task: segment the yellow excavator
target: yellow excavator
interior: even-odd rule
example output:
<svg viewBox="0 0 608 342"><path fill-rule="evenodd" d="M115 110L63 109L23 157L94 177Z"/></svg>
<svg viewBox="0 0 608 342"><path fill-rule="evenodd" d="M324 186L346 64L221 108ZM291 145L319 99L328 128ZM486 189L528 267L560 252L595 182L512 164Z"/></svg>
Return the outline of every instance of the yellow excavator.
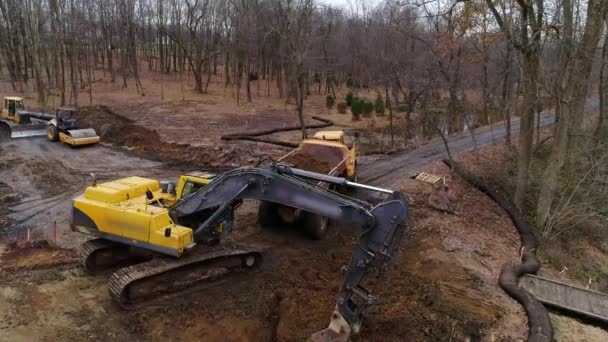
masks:
<svg viewBox="0 0 608 342"><path fill-rule="evenodd" d="M130 177L87 187L83 194L73 200L71 223L72 230L97 237L82 245L79 254L83 267L94 273L110 269L114 271L108 280L111 296L121 305L126 307L200 284L211 284L236 272L244 272L256 268L262 261L262 251L254 245L245 241L228 243L224 240L234 228L234 211L245 198L296 209L295 214L301 224L319 224L318 216L361 226L362 232L348 266L334 312L331 316L329 327L310 336L315 341L346 341L351 334L359 331L366 309L376 300L370 289L363 286L365 277L375 271L385 271L406 231L408 212L407 201L401 193L353 182L347 179L294 168L287 164L274 162L269 165L239 168L217 175L206 173L193 173L182 176L177 183L137 177ZM385 194L386 199L374 205L327 189L334 186L351 187ZM261 224L287 226L276 206L261 205L258 219ZM332 186L319 186L320 181Z"/></svg>

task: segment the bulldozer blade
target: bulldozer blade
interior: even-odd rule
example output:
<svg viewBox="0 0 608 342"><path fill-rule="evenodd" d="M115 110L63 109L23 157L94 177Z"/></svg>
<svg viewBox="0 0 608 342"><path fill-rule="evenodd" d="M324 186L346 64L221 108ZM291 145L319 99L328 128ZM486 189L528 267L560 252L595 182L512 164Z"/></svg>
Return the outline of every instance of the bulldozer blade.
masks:
<svg viewBox="0 0 608 342"><path fill-rule="evenodd" d="M45 136L47 133L46 129L29 129L27 130L13 130L11 133L11 139L23 138L34 137Z"/></svg>
<svg viewBox="0 0 608 342"><path fill-rule="evenodd" d="M10 141L11 137L11 130L10 126L6 123L2 121L0 121L0 143L8 141Z"/></svg>
<svg viewBox="0 0 608 342"><path fill-rule="evenodd" d="M12 139L25 138L42 136L46 135L47 124L31 124L18 126L16 125L10 125L5 122L0 122L0 141L8 141Z"/></svg>

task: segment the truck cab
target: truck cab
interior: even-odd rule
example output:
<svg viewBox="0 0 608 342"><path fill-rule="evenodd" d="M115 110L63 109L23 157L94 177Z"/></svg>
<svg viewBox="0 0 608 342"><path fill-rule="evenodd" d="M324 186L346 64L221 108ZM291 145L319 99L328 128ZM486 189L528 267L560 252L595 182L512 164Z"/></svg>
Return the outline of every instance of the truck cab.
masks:
<svg viewBox="0 0 608 342"><path fill-rule="evenodd" d="M313 137L313 139L323 140L336 142L339 143L347 145L346 144L344 138L344 132L340 130L341 131L320 131L315 133Z"/></svg>

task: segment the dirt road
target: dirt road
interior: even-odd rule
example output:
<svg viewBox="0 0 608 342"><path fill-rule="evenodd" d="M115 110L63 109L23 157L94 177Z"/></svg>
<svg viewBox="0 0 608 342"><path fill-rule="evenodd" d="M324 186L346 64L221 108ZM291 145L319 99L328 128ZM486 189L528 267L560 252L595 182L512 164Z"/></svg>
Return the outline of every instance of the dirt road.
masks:
<svg viewBox="0 0 608 342"><path fill-rule="evenodd" d="M301 341L312 332L325 327L342 281L341 267L347 262L355 246L359 230L336 224L331 226L328 237L321 241L309 241L290 230L264 231L256 224L255 206L244 206L237 216L235 237L268 246L263 267L259 272L204 291L174 298L160 305L125 312L113 305L106 288L107 275L93 277L85 274L71 256L63 250L29 249L25 252L0 252L0 340L30 341L79 340L163 340ZM502 210L458 179L452 179L448 170L441 165L424 166L444 155L442 142L433 142L416 151L379 160L362 160L361 173L367 180L406 192L411 200L412 216L411 232L402 247L391 272L377 292L381 302L371 310L361 335L363 340L464 340L521 340L526 333L525 318L520 307L497 287L496 280L501 266L517 255L518 235ZM23 239L26 227L33 229L36 238L50 238L53 223L57 222L60 246L74 249L87 237L68 230L68 222L71 198L82 191L91 181L91 172L100 180L135 175L173 180L190 167L163 163L132 156L126 151L100 145L78 150L40 140L17 140L0 147L0 184L5 183L18 197L18 204L8 206L9 229L0 229L5 236ZM428 185L404 178L411 171L423 169L447 177L459 195L456 203L460 215L444 215L424 206L430 190ZM468 135L453 138L455 151L466 150L472 146ZM485 129L478 129L478 142L492 140ZM49 259L56 261L52 267L41 261ZM479 208L478 212L462 210L472 206Z"/></svg>
<svg viewBox="0 0 608 342"><path fill-rule="evenodd" d="M443 141L438 138L414 150L384 157L363 157L359 158L360 170L359 178L362 182L391 187L397 184L401 178L410 177L435 161L448 158ZM495 141L503 141L506 136L506 130L505 121L491 125L475 129L475 142L469 131L448 138L449 146L452 154L461 153L472 149L477 145L478 147L489 144ZM542 128L553 124L553 110L542 112L540 123ZM520 128L520 118L511 118L511 135L516 138L519 134ZM587 111L597 110L599 103L597 99L588 99L586 106Z"/></svg>
<svg viewBox="0 0 608 342"><path fill-rule="evenodd" d="M60 243L63 243L62 236L69 231L67 222L71 199L83 190L85 186L91 183L93 176L100 181L125 175L157 175L161 173L161 163L134 157L111 147L99 145L75 149L59 143L50 143L43 137L33 139L19 139L0 145L1 156L0 161L0 181L8 186L19 198L18 203L8 207L10 223L9 228L0 230L0 237L7 238L23 235L26 228L32 228L36 234L46 237L51 230L53 223L57 222ZM162 174L171 174L171 170L164 168ZM65 241L64 245L71 246L71 241Z"/></svg>

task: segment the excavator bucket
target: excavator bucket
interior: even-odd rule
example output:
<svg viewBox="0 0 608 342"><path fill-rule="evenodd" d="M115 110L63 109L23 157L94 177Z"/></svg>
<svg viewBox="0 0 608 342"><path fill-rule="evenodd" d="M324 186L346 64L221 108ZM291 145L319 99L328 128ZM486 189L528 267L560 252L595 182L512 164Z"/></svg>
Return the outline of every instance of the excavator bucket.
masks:
<svg viewBox="0 0 608 342"><path fill-rule="evenodd" d="M97 143L100 141L100 137L97 135L96 131L92 128L88 128L86 129L68 130L67 133L60 133L59 137L61 141L69 145L74 146L78 146L89 145Z"/></svg>

